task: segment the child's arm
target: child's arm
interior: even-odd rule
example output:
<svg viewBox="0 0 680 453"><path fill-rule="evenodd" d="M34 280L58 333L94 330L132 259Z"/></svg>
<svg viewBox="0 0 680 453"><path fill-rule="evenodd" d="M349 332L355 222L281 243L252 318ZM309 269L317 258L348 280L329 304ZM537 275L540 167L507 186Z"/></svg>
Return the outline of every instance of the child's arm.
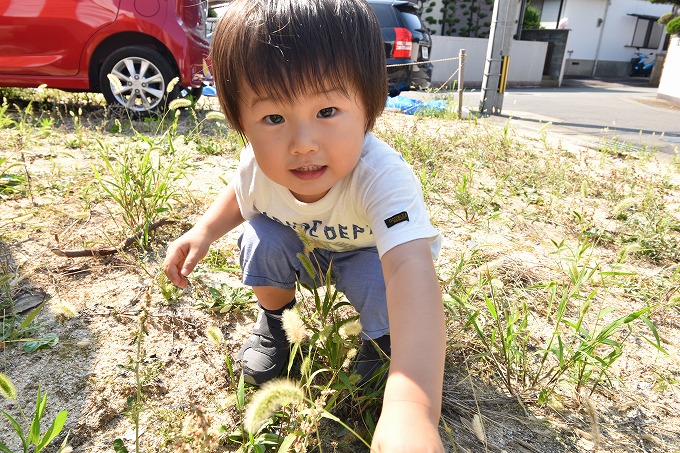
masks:
<svg viewBox="0 0 680 453"><path fill-rule="evenodd" d="M163 268L170 281L179 287L186 288L188 284L186 277L191 273L199 261L207 254L210 244L243 222L233 186L229 184L190 230L169 245L164 263Z"/></svg>
<svg viewBox="0 0 680 453"><path fill-rule="evenodd" d="M405 243L390 250L383 255L382 262L385 281L391 334L391 364L384 396L382 412L373 440L372 451L381 452L444 452L438 430L441 409L446 337L443 306L440 288L434 267L428 240L421 239Z"/></svg>

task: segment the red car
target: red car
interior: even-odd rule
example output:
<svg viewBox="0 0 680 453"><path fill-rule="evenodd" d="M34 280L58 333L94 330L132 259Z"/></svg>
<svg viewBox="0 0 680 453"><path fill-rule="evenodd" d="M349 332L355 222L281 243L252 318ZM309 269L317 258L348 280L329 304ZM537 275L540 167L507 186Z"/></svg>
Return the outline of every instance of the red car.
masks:
<svg viewBox="0 0 680 453"><path fill-rule="evenodd" d="M204 63L210 49L206 36L207 0L0 0L0 87L37 87L44 84L50 87L73 91L101 92L110 104L119 104L136 114L146 114L163 110L171 100L187 94L201 95ZM177 76L179 81L169 93L168 84Z"/></svg>

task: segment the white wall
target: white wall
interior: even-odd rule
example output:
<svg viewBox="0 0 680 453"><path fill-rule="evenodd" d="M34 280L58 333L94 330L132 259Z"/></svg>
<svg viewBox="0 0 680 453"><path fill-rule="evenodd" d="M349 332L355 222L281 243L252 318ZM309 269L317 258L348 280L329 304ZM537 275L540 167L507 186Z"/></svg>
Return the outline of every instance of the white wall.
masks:
<svg viewBox="0 0 680 453"><path fill-rule="evenodd" d="M572 0L566 2L562 14L563 19L568 19L568 24L566 28L571 30L569 36L566 49L568 58L588 60L594 60L596 55L597 43L601 29L604 25L604 22L598 27L599 20L603 20L607 0Z"/></svg>
<svg viewBox="0 0 680 453"><path fill-rule="evenodd" d="M627 15L632 13L648 15L658 17L673 10L671 5L657 4L653 4L648 1L634 0L613 0L609 8L607 19L604 30L600 54L600 60L619 61L630 61L636 49L632 47L626 47L631 44L635 28L637 18L633 16ZM663 37L659 46L655 49L640 49L644 51L656 53L663 46Z"/></svg>
<svg viewBox="0 0 680 453"><path fill-rule="evenodd" d="M458 57L460 49L465 49L467 55L466 59L464 79L466 85L480 86L483 78L484 66L488 44L488 39L455 37L433 35L431 59L435 60ZM540 86L546 53L548 44L544 42L526 41L513 41L511 46L508 85L523 85ZM435 62L432 77L433 87L437 87L458 70L458 60L453 61ZM458 80L456 75L449 83Z"/></svg>
<svg viewBox="0 0 680 453"><path fill-rule="evenodd" d="M596 58L596 54L601 35L600 49L596 59L605 61L630 61L636 48L626 46L631 44L637 18L628 14L641 14L653 16L660 16L672 10L672 6L665 4L653 4L646 0L569 0L565 2L562 17L569 19L567 28L571 30L567 46L568 58L579 60L592 60ZM559 0L545 0L543 9L559 5ZM547 28L555 28L554 16L546 16L551 22L541 22ZM651 49L654 53L659 49Z"/></svg>
<svg viewBox="0 0 680 453"><path fill-rule="evenodd" d="M680 80L680 36L675 35L671 41L666 57L660 82L657 94L657 97L669 100L676 103L680 104L680 85L677 80Z"/></svg>

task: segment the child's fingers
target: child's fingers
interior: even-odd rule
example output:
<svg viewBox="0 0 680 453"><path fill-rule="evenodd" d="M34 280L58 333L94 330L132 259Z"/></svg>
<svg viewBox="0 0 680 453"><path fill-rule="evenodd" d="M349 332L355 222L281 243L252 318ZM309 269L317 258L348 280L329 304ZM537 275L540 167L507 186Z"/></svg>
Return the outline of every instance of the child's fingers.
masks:
<svg viewBox="0 0 680 453"><path fill-rule="evenodd" d="M183 266L182 264L180 275L184 277L188 276L194 269L198 263L203 257L203 254L192 250L184 261Z"/></svg>
<svg viewBox="0 0 680 453"><path fill-rule="evenodd" d="M186 279L180 273L180 265L175 263L165 261L167 262L164 265L164 271L169 280L175 285L182 288L186 288L188 283Z"/></svg>

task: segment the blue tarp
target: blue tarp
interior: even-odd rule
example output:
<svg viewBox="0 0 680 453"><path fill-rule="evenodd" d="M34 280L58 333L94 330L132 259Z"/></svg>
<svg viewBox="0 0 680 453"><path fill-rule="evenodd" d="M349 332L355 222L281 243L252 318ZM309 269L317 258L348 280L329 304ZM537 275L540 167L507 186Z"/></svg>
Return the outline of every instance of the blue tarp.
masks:
<svg viewBox="0 0 680 453"><path fill-rule="evenodd" d="M442 112L446 110L446 100L438 100L422 101L402 96L396 96L394 97L388 97L386 104L386 108L391 108L400 109L403 113L412 115L423 110L433 111L440 111Z"/></svg>
<svg viewBox="0 0 680 453"><path fill-rule="evenodd" d="M214 86L204 86L202 90L202 94L205 96L216 96L216 90Z"/></svg>

